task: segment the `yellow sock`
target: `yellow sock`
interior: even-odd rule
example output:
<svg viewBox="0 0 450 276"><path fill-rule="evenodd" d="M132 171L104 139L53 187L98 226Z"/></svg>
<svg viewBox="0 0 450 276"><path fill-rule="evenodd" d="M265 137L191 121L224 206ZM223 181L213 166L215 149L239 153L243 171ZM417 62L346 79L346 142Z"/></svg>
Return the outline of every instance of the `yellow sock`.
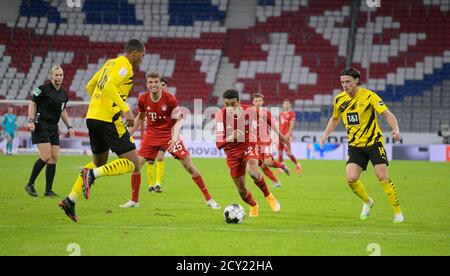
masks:
<svg viewBox="0 0 450 276"><path fill-rule="evenodd" d="M365 189L363 183L359 180L354 183L350 183L350 187L354 193L366 203L369 202L369 196Z"/></svg>
<svg viewBox="0 0 450 276"><path fill-rule="evenodd" d="M388 178L387 180L380 182L384 189L386 195L393 209L395 214L397 214L401 213L400 204L399 205L398 195L394 183Z"/></svg>
<svg viewBox="0 0 450 276"><path fill-rule="evenodd" d="M83 180L81 176L79 174L74 184L71 192L69 196L69 198L72 202L76 202L80 195L81 195L82 191ZM97 167L94 165L95 164L91 162L86 165L85 164L85 168L93 169Z"/></svg>
<svg viewBox="0 0 450 276"><path fill-rule="evenodd" d="M147 168L147 173L149 186L154 186L155 184L155 164L152 164L148 163Z"/></svg>
<svg viewBox="0 0 450 276"><path fill-rule="evenodd" d="M165 167L164 161L157 161L156 164L156 183L157 185L161 185Z"/></svg>
<svg viewBox="0 0 450 276"><path fill-rule="evenodd" d="M127 159L121 158L122 159L117 159L107 164L95 169L94 172L95 177L108 176L115 176L124 174L132 172L136 169L134 165L131 161Z"/></svg>

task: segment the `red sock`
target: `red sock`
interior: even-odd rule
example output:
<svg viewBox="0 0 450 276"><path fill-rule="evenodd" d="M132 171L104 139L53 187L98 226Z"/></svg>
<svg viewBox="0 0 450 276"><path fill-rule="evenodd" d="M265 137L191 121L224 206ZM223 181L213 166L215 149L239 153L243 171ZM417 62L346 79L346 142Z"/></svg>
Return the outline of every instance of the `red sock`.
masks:
<svg viewBox="0 0 450 276"><path fill-rule="evenodd" d="M255 180L254 182L260 189L263 193L265 197L269 196L270 194L269 190L265 182L264 177L260 174L259 173L259 178L256 182Z"/></svg>
<svg viewBox="0 0 450 276"><path fill-rule="evenodd" d="M271 179L272 181L277 182L278 182L278 180L274 175L270 169L268 167L264 166L265 167L261 167L265 175Z"/></svg>
<svg viewBox="0 0 450 276"><path fill-rule="evenodd" d="M280 162L273 160L273 167L280 168L284 168L284 165Z"/></svg>
<svg viewBox="0 0 450 276"><path fill-rule="evenodd" d="M248 189L247 191L247 195L245 197L241 197L243 201L250 205L251 206L256 206L257 204L253 197L251 192Z"/></svg>
<svg viewBox="0 0 450 276"><path fill-rule="evenodd" d="M192 177L193 180L197 185L203 194L206 200L207 201L208 201L212 198L209 193L207 188L206 187L202 178L200 174L199 176L195 177Z"/></svg>
<svg viewBox="0 0 450 276"><path fill-rule="evenodd" d="M290 154L288 155L290 158L294 163L295 164L297 164L297 160L293 154Z"/></svg>
<svg viewBox="0 0 450 276"><path fill-rule="evenodd" d="M280 163L283 162L283 150L280 150L279 148L278 155L278 160Z"/></svg>
<svg viewBox="0 0 450 276"><path fill-rule="evenodd" d="M141 181L141 176L140 172L136 172L138 173L133 173L131 178L132 186L132 195L131 197L133 202L139 202L139 193Z"/></svg>

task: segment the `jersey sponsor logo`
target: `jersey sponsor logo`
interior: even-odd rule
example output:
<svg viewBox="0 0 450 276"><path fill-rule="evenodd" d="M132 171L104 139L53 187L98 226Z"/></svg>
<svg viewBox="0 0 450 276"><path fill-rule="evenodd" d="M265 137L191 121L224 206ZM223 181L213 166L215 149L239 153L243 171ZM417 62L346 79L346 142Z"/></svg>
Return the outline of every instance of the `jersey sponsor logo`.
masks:
<svg viewBox="0 0 450 276"><path fill-rule="evenodd" d="M148 113L152 121L155 122L157 118L157 113L153 112L150 112Z"/></svg>
<svg viewBox="0 0 450 276"><path fill-rule="evenodd" d="M119 70L118 74L123 78L125 78L126 74L127 76L128 70L124 67L123 67Z"/></svg>
<svg viewBox="0 0 450 276"><path fill-rule="evenodd" d="M359 125L360 121L359 123L359 116L357 112L350 112L352 113L347 113L347 119L348 125Z"/></svg>
<svg viewBox="0 0 450 276"><path fill-rule="evenodd" d="M33 92L33 94L37 97L43 92L38 88L36 88Z"/></svg>

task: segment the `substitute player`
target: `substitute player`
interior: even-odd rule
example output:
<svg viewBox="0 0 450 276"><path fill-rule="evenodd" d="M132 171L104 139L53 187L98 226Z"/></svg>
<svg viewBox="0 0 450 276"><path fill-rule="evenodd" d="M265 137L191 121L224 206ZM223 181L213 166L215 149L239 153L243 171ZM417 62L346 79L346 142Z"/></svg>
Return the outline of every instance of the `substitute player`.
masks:
<svg viewBox="0 0 450 276"><path fill-rule="evenodd" d="M203 194L208 206L214 209L220 209L220 205L211 197L200 173L190 157L189 153L180 137L180 131L182 124L182 117L178 105L177 99L172 95L162 88L159 74L155 72L151 72L146 75L148 93L143 94L139 97L138 106L139 113L135 120L135 125L131 131L133 133L135 129L139 128L146 117L147 123L147 128L144 139L141 144L139 152L140 160L140 165L146 161L152 164L159 153L167 151L175 158L179 160ZM140 181L140 177L138 182L132 179L132 199L120 207L126 208L138 207ZM162 167L161 175L163 173L164 167Z"/></svg>
<svg viewBox="0 0 450 276"><path fill-rule="evenodd" d="M264 98L263 94L259 93L255 93L253 96L253 106L257 109L259 116L260 120L258 122L258 142L260 158L260 166L266 176L272 180L275 187L281 187L281 182L277 179L269 168L270 167L282 169L287 175L290 175L290 170L285 164L275 161L272 152L272 141L270 133L272 128L275 128L275 131L278 132L278 127L276 123L272 118L272 114L268 109L263 108L264 102ZM265 120L261 120L261 118L267 118L267 124ZM263 129L262 126L267 126Z"/></svg>
<svg viewBox="0 0 450 276"><path fill-rule="evenodd" d="M218 149L224 149L227 159L227 165L230 171L230 174L236 186L243 201L250 205L249 217L257 217L259 214L259 206L252 194L246 187L245 175L247 170L254 182L263 193L271 208L275 212L279 212L281 207L278 201L269 190L262 175L259 173L259 156L257 136L258 120L257 110L252 105L241 105L238 91L231 89L224 92L223 96L225 108L216 113L216 145ZM282 143L287 142L287 139L282 135L279 136Z"/></svg>
<svg viewBox="0 0 450 276"><path fill-rule="evenodd" d="M329 135L338 125L341 117L347 130L349 142L348 151L348 158L346 170L347 182L354 193L364 202L360 216L362 220L368 219L374 201L366 192L363 184L360 179L361 171L366 170L369 160L370 160L374 167L376 175L382 186L394 212L393 223L400 223L405 220L401 211L397 193L394 183L390 180L387 166L389 165L384 146L384 141L382 133L378 124L377 114L383 114L392 130L391 135L395 141L399 141L401 138L397 121L395 117L388 109L382 100L375 92L359 86L360 78L360 73L352 67L343 71L340 75L340 80L344 91L339 94L335 97L333 114L328 123L327 127L320 140L322 147Z"/></svg>
<svg viewBox="0 0 450 276"><path fill-rule="evenodd" d="M288 156L296 166L296 172L301 174L301 166L292 152L291 148L291 144L292 134L295 124L295 112L292 110L291 103L287 98L283 103L283 107L284 111L280 113L280 132L284 135L289 139L289 143L285 145L279 144L278 147L278 161L283 163L283 151L285 150ZM278 173L282 173L282 169L278 169Z"/></svg>
<svg viewBox="0 0 450 276"><path fill-rule="evenodd" d="M64 210L66 215L76 222L75 204L82 193L87 200L90 196L90 191L95 179L105 176L114 176L134 172L133 178L140 179L140 166L134 140L129 134L121 118L123 113L128 126L132 127L134 123L134 116L125 102L133 85L133 68L138 68L145 54L145 47L139 40L131 39L125 46L125 55L107 61L88 83L85 90L92 96L86 118L93 158L93 162L87 164L76 181L69 196L60 202L59 206ZM107 164L110 149L120 157Z"/></svg>

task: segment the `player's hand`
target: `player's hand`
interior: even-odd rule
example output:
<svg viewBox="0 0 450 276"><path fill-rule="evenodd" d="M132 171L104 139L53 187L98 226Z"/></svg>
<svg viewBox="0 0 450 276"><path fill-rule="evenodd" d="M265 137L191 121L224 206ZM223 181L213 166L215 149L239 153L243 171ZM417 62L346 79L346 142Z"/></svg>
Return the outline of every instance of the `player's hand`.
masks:
<svg viewBox="0 0 450 276"><path fill-rule="evenodd" d="M172 152L174 149L176 144L176 140L172 140L172 138L168 143L169 146L167 150L168 152Z"/></svg>
<svg viewBox="0 0 450 276"><path fill-rule="evenodd" d="M35 131L35 123L28 123L28 127L32 133L33 132Z"/></svg>
<svg viewBox="0 0 450 276"><path fill-rule="evenodd" d="M71 127L68 131L70 139L71 137L72 139L75 135L74 131Z"/></svg>
<svg viewBox="0 0 450 276"><path fill-rule="evenodd" d="M391 133L391 135L394 140L395 141L399 141L401 140L401 136L399 130L392 130Z"/></svg>
<svg viewBox="0 0 450 276"><path fill-rule="evenodd" d="M322 136L320 139L320 143L319 141L320 145L320 147L323 148L325 143L326 143L326 142L328 138L328 136L324 136L326 135Z"/></svg>
<svg viewBox="0 0 450 276"><path fill-rule="evenodd" d="M126 122L126 127L133 127L134 125L134 116L131 110L130 110L126 112L125 111L124 115Z"/></svg>

